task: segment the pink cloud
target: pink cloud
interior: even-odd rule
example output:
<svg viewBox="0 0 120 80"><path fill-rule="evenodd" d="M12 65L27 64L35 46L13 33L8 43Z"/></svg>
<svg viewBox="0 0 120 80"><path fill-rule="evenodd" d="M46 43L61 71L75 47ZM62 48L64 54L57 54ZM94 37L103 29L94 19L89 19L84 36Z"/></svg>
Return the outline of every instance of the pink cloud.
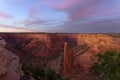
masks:
<svg viewBox="0 0 120 80"><path fill-rule="evenodd" d="M73 19L79 19L89 17L93 14L93 10L94 8L95 7L91 6L92 1L95 1L93 0L86 0L88 1L84 0L64 0L64 2L59 4L55 5L55 9L60 10L61 10L65 11L68 15L68 19L73 20L71 19L75 20ZM88 4L89 6L90 7L87 6Z"/></svg>
<svg viewBox="0 0 120 80"><path fill-rule="evenodd" d="M29 16L33 16L37 13L36 12L35 8L31 7L29 9Z"/></svg>
<svg viewBox="0 0 120 80"><path fill-rule="evenodd" d="M60 2L54 3L54 1L52 0L46 0L46 3L50 6L57 10L65 10L76 9L80 9L90 6L95 2L97 1L95 0L61 0Z"/></svg>
<svg viewBox="0 0 120 80"><path fill-rule="evenodd" d="M46 3L50 6L56 9L61 10L69 8L72 6L74 6L78 0L61 0L60 2L54 3L54 1L50 0L46 0Z"/></svg>
<svg viewBox="0 0 120 80"><path fill-rule="evenodd" d="M106 12L103 10L109 9L109 8L114 6L110 4L114 4L115 0L114 2L111 0L61 0L61 1L56 3L52 0L46 0L46 2L48 5L49 6L55 9L56 10L63 11L67 13L68 14L68 18L71 19L75 20L76 19L82 19L86 18L93 17L96 15L100 16L98 15L103 14Z"/></svg>
<svg viewBox="0 0 120 80"><path fill-rule="evenodd" d="M40 2L37 2L34 6L35 8L39 8L39 7L44 5L46 3L44 2L38 1Z"/></svg>
<svg viewBox="0 0 120 80"><path fill-rule="evenodd" d="M38 0L38 2L30 7L29 10L28 8L30 18L32 16L33 17L37 15L37 9L45 3Z"/></svg>
<svg viewBox="0 0 120 80"><path fill-rule="evenodd" d="M0 11L0 18L5 19L10 19L14 17L10 15Z"/></svg>

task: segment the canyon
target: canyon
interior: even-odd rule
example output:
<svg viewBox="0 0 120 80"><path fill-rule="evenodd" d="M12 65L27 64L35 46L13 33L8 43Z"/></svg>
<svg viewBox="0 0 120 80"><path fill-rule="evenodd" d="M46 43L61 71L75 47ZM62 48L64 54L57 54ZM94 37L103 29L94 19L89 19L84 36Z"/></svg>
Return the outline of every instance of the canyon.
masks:
<svg viewBox="0 0 120 80"><path fill-rule="evenodd" d="M33 67L39 66L52 69L57 73L62 75L70 79L71 80L93 80L92 66L93 66L96 61L97 63L97 56L95 55L99 54L97 53L104 54L105 51L113 50L120 51L120 39L119 34L67 34L53 33L55 34L49 33L40 33L42 34L32 33L27 34L21 33L22 34L16 33L3 33L5 34L0 34L1 37L7 42L5 48L19 56L22 66L35 66ZM65 56L66 54L66 58Z"/></svg>

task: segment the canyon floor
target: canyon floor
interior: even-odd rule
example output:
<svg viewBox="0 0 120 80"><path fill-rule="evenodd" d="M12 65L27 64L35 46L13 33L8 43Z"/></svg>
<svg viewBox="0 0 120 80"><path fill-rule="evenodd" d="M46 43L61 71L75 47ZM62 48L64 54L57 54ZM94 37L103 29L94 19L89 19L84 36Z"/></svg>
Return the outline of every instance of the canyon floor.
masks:
<svg viewBox="0 0 120 80"><path fill-rule="evenodd" d="M120 51L120 34L62 34L58 33L50 34L45 33L41 34L33 33L26 34L22 33L6 33L2 34L1 32L0 37L0 39L4 40L6 42L5 49L9 50L11 52L19 57L21 65L24 66L43 67L47 69L48 68L50 68L55 71L55 72L67 78L70 80L94 80L94 74L92 68L92 67L97 60L97 56L95 55L99 54L97 53L104 54L105 51L113 50ZM71 61L72 59L72 67L68 72L67 71L65 76L64 75L64 44L66 41L68 45L67 48L68 53L72 51L73 55ZM3 44L4 44L1 40L0 45ZM69 69L69 64L68 67ZM1 58L0 60L1 62ZM16 78L15 80L17 80Z"/></svg>

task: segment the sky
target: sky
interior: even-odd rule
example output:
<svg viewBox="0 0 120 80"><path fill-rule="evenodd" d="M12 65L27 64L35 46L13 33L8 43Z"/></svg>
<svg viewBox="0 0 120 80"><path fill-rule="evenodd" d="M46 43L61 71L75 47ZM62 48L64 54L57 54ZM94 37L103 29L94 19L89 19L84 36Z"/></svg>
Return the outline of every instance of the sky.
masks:
<svg viewBox="0 0 120 80"><path fill-rule="evenodd" d="M120 0L0 0L0 32L56 32L75 33L101 33L116 32L120 32Z"/></svg>

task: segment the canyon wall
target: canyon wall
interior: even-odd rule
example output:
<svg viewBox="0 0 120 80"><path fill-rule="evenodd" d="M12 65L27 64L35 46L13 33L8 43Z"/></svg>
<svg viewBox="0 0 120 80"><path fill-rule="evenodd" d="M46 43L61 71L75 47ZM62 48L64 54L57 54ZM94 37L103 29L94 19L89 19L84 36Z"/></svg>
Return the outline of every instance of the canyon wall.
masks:
<svg viewBox="0 0 120 80"><path fill-rule="evenodd" d="M1 34L3 38L7 41L7 45L6 48L15 53L20 57L22 64L25 64L26 63L30 65L37 65L35 66L43 65L50 66L48 65L53 64L49 61L56 59L60 56L64 49L63 50L64 44L64 42L67 41L69 45L70 49L71 48L77 45L76 40L76 36L75 36L71 34Z"/></svg>
<svg viewBox="0 0 120 80"><path fill-rule="evenodd" d="M78 43L78 45L80 45L84 43L88 44L86 45L92 45L90 46L95 45L112 45L112 42L114 45L114 41L112 39L114 38L104 34L78 34L78 39L77 37Z"/></svg>
<svg viewBox="0 0 120 80"><path fill-rule="evenodd" d="M115 38L105 34L78 34L78 36L77 41L78 45L85 45L89 47L89 49L87 50L82 54L77 57L76 60L81 68L83 69L85 73L88 73L91 69L94 64L97 60L97 56L95 56L99 53L101 54L105 52L106 51L113 50L120 51L120 45L118 41L115 41L120 38Z"/></svg>
<svg viewBox="0 0 120 80"><path fill-rule="evenodd" d="M18 57L11 52L4 48L6 44L6 43L0 36L0 80L20 80L20 76L23 75L21 68L21 65L19 61L19 57Z"/></svg>

